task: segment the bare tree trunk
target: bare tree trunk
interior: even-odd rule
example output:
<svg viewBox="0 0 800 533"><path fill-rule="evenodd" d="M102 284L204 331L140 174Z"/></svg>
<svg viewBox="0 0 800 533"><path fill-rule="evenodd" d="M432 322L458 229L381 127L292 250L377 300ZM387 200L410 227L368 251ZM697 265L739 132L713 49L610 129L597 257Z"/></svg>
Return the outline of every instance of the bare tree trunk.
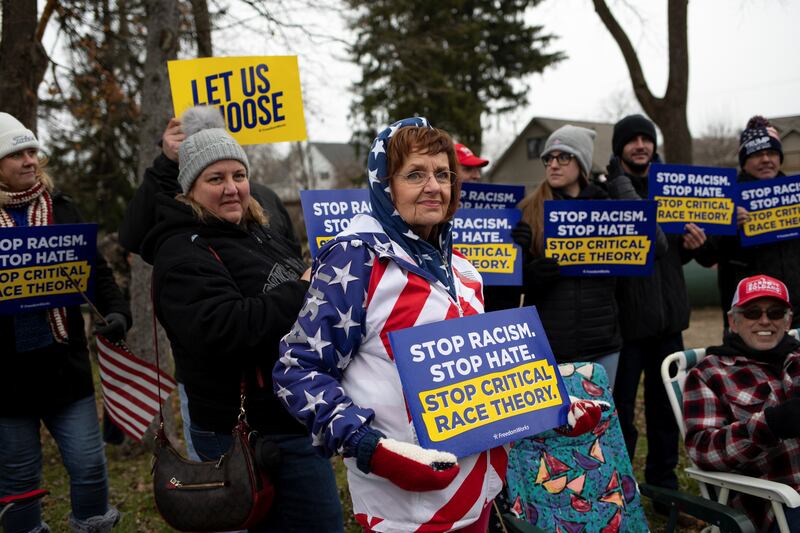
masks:
<svg viewBox="0 0 800 533"><path fill-rule="evenodd" d="M141 101L141 120L139 138L139 148L138 175L141 179L145 170L160 150L156 142L172 114L170 91L166 62L176 58L179 42L177 31L179 24L178 4L170 0L146 0L147 24L146 56ZM152 308L150 292L151 267L138 256L134 256L131 267L131 306L134 324L128 336L128 343L135 353L144 359L153 362L155 358L152 337ZM168 368L170 361L168 340L160 327L158 337L161 368ZM165 404L165 416L170 417L169 404Z"/></svg>
<svg viewBox="0 0 800 533"><path fill-rule="evenodd" d="M634 92L643 109L661 129L664 139L662 152L671 163L692 164L692 139L687 120L688 81L689 72L687 26L688 0L668 0L668 32L669 72L667 86L664 97L659 98L654 95L648 86L636 52L627 35L609 9L604 0L593 0L595 10L619 47L629 71Z"/></svg>
<svg viewBox="0 0 800 533"><path fill-rule="evenodd" d="M213 56L211 29L211 25L207 0L191 0L198 52L198 57L209 57Z"/></svg>
<svg viewBox="0 0 800 533"><path fill-rule="evenodd" d="M36 134L37 127L38 88L43 78L49 60L40 42L36 39L37 31L37 2L29 0L2 0L2 38L0 42L0 93L0 109L13 115Z"/></svg>

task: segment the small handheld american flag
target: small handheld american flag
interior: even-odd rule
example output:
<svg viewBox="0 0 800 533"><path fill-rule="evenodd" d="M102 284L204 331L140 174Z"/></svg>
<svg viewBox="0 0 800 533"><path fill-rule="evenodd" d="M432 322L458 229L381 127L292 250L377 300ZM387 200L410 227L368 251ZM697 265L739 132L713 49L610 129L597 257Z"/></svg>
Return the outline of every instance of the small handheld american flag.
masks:
<svg viewBox="0 0 800 533"><path fill-rule="evenodd" d="M167 399L177 385L173 378L161 371L154 365L139 358L122 345L112 343L101 335L96 335L101 384L106 412L115 424L137 441L141 442L145 432L159 410L160 403Z"/></svg>

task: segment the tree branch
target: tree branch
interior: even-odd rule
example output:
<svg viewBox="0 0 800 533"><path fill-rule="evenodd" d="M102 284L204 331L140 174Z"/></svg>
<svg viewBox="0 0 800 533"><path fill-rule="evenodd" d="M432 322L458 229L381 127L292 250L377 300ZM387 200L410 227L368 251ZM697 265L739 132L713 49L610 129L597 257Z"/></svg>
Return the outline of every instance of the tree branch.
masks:
<svg viewBox="0 0 800 533"><path fill-rule="evenodd" d="M601 20L619 47L629 71L635 95L648 115L653 115L653 110L659 99L654 96L647 84L642 68L635 50L627 35L608 7L604 0L593 0L594 7Z"/></svg>
<svg viewBox="0 0 800 533"><path fill-rule="evenodd" d="M207 0L191 0L198 52L198 57L209 57L213 56L210 16L209 15L209 9Z"/></svg>
<svg viewBox="0 0 800 533"><path fill-rule="evenodd" d="M689 67L687 37L687 18L688 0L668 0L668 32L669 70L667 86L664 98L670 105L674 102L686 101L688 93L688 77Z"/></svg>
<svg viewBox="0 0 800 533"><path fill-rule="evenodd" d="M56 5L56 0L48 0L44 8L40 19L38 23L35 35L35 40L40 43L42 42L44 32L47 25L55 9Z"/></svg>

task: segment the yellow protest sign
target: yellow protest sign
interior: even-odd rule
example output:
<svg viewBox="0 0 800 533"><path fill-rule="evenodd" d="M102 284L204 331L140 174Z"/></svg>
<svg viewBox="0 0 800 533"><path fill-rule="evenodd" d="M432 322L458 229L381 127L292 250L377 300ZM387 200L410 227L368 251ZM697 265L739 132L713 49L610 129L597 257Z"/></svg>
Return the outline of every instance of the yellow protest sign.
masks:
<svg viewBox="0 0 800 533"><path fill-rule="evenodd" d="M217 57L170 61L168 67L175 115L180 116L187 108L197 105L206 105L219 108L226 122L228 131L242 145L306 140L307 136L305 124L297 56L250 56L246 57Z"/></svg>
<svg viewBox="0 0 800 533"><path fill-rule="evenodd" d="M800 227L800 204L796 204L755 211L751 211L749 220L745 222L742 228L746 236L750 237L781 230L797 228Z"/></svg>
<svg viewBox="0 0 800 533"><path fill-rule="evenodd" d="M562 400L556 379L557 369L546 360L538 360L507 370L491 373L435 389L419 392L419 400L425 407L422 418L431 440L437 442L458 435L476 428L522 414L562 404Z"/></svg>
<svg viewBox="0 0 800 533"><path fill-rule="evenodd" d="M566 238L548 238L545 253L546 257L556 259L562 266L607 264L628 265L645 265L651 245L649 237L644 235L636 236Z"/></svg>
<svg viewBox="0 0 800 533"><path fill-rule="evenodd" d="M513 272L518 250L513 244L502 243L496 244L479 244L475 245L458 243L453 245L454 249L462 253L466 258L470 260L477 270L482 273L512 274Z"/></svg>
<svg viewBox="0 0 800 533"><path fill-rule="evenodd" d="M0 271L0 302L8 300L44 296L71 294L81 291L86 292L91 271L91 265L86 261L75 261L48 265L37 265L24 268L4 270Z"/></svg>

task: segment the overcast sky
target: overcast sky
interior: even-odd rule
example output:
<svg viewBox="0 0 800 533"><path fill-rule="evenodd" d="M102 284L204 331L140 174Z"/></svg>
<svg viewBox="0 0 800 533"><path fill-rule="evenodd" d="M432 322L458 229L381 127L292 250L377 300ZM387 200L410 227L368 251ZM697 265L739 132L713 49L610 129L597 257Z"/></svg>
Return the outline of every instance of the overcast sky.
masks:
<svg viewBox="0 0 800 533"><path fill-rule="evenodd" d="M800 114L800 45L796 30L800 17L800 2L785 0L694 0L689 3L689 41L690 67L688 116L693 135L701 135L712 125L725 125L738 133L751 115L781 116ZM547 0L528 14L529 23L545 25L545 31L560 36L551 49L565 51L568 59L538 75L529 77L529 105L513 114L484 118L484 156L495 159L533 116L612 121L619 112L630 108L624 100L633 99L629 78L621 53L594 11L591 0ZM348 142L351 132L348 116L352 95L350 88L360 71L347 60L344 44L327 40L307 45L307 39L295 34L288 46L277 37L242 38L242 28L235 26L215 33L216 55L299 54L309 140ZM627 7L628 2L609 0L612 10L624 26L636 48L652 91L663 95L667 76L666 0L635 2L637 14ZM334 11L303 10L292 14L292 22L307 24L316 33L333 35L345 42L350 39L343 20Z"/></svg>

